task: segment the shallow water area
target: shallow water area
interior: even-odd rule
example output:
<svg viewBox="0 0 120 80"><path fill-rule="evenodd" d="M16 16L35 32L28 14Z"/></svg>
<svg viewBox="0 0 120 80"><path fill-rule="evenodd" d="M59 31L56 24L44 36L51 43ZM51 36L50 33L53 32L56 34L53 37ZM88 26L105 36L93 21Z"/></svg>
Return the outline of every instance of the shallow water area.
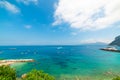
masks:
<svg viewBox="0 0 120 80"><path fill-rule="evenodd" d="M11 67L15 68L17 72L17 76L19 77L23 74L28 72L33 69L43 70L45 72L56 77L57 79L58 80L80 80L78 79L85 80L111 80L117 73L119 76L120 72L120 68L119 70L120 64L120 53L104 51L98 49L105 47L106 45L78 45L76 46L0 46L0 51L4 51L4 53L0 54L0 57L3 59L33 59L36 61L34 62L16 63L11 65ZM14 49L9 49L11 48L16 48Z"/></svg>

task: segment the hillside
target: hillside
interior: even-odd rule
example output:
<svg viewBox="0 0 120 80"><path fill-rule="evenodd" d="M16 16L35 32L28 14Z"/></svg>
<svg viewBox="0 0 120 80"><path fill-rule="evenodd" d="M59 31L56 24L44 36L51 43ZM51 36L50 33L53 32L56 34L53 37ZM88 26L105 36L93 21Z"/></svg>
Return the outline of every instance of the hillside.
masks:
<svg viewBox="0 0 120 80"><path fill-rule="evenodd" d="M108 45L115 45L120 46L120 35L116 37L114 41L113 41Z"/></svg>

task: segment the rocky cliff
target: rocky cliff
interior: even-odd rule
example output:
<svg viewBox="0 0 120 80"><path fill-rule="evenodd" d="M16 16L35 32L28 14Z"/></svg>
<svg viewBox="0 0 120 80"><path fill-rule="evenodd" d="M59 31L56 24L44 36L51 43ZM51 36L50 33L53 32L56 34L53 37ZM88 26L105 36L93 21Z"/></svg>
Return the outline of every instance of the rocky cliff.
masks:
<svg viewBox="0 0 120 80"><path fill-rule="evenodd" d="M113 41L108 45L115 45L120 46L120 35L116 37L114 41Z"/></svg>

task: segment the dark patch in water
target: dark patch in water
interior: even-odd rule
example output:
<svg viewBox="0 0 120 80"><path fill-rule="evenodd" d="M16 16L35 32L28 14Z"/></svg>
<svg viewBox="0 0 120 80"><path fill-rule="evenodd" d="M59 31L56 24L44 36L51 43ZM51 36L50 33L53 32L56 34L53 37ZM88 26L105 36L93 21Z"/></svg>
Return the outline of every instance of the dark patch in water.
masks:
<svg viewBox="0 0 120 80"><path fill-rule="evenodd" d="M65 62L56 62L55 64L61 66L59 67L64 68L68 67L67 63Z"/></svg>
<svg viewBox="0 0 120 80"><path fill-rule="evenodd" d="M75 68L71 68L74 69L79 69L77 68L73 67Z"/></svg>

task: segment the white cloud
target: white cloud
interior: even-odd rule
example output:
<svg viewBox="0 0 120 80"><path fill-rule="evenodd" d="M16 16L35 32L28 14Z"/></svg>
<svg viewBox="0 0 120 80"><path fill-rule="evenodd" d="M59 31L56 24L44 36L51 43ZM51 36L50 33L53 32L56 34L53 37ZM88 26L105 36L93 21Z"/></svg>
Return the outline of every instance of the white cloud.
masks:
<svg viewBox="0 0 120 80"><path fill-rule="evenodd" d="M88 40L83 40L79 42L83 44L90 43L95 43L100 42L105 43L109 43L113 40L109 39L86 39Z"/></svg>
<svg viewBox="0 0 120 80"><path fill-rule="evenodd" d="M37 0L15 0L18 2L25 3L23 4L28 5L32 3L36 5L37 5L39 1Z"/></svg>
<svg viewBox="0 0 120 80"><path fill-rule="evenodd" d="M6 1L0 1L0 7L3 8L4 8L9 11L13 13L19 13L20 12L19 8L15 6L15 5L10 3Z"/></svg>
<svg viewBox="0 0 120 80"><path fill-rule="evenodd" d="M119 17L120 11L120 0L113 0L115 1L111 0L59 0L58 4L56 4L55 9L54 18L55 16L55 23L54 21L53 25L58 25L64 22L70 24L70 25L72 28L76 28L84 30L94 30L103 29L110 26L110 25L115 23L119 21L120 21L120 15Z"/></svg>
<svg viewBox="0 0 120 80"><path fill-rule="evenodd" d="M23 26L27 29L29 29L33 27L30 25L27 25Z"/></svg>

